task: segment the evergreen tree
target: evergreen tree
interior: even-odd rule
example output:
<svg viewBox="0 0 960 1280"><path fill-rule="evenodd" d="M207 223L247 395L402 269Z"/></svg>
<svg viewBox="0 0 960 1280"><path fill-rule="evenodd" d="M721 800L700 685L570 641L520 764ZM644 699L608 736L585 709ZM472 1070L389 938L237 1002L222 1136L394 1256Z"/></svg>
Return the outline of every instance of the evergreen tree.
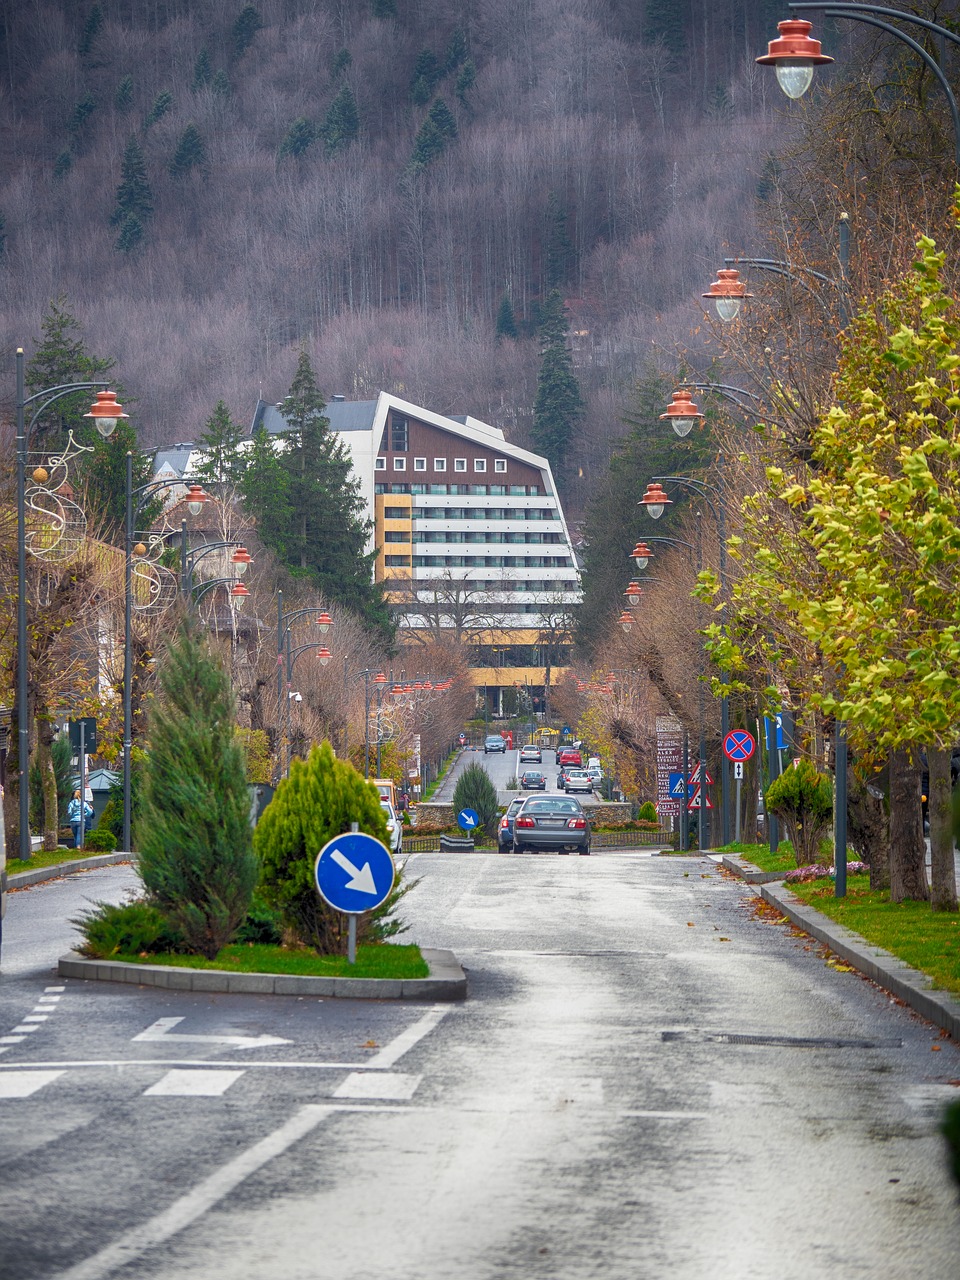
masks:
<svg viewBox="0 0 960 1280"><path fill-rule="evenodd" d="M278 158L292 157L299 158L316 141L318 134L317 126L308 117L300 117L292 123L281 143L278 153Z"/></svg>
<svg viewBox="0 0 960 1280"><path fill-rule="evenodd" d="M331 80L335 82L352 63L352 55L345 47L336 53L331 60L330 70Z"/></svg>
<svg viewBox="0 0 960 1280"><path fill-rule="evenodd" d="M59 180L66 176L72 169L74 156L71 150L65 149L59 153L54 163L53 175L56 180Z"/></svg>
<svg viewBox="0 0 960 1280"><path fill-rule="evenodd" d="M498 339L506 337L513 339L518 338L518 330L515 315L509 295L505 292L502 297L496 319L496 334Z"/></svg>
<svg viewBox="0 0 960 1280"><path fill-rule="evenodd" d="M458 101L464 109L469 110L467 96L476 83L476 65L472 59L467 59L459 71L455 84L455 95Z"/></svg>
<svg viewBox="0 0 960 1280"><path fill-rule="evenodd" d="M116 110L120 113L125 113L131 107L133 100L133 81L132 76L126 74L118 83L114 96L114 105Z"/></svg>
<svg viewBox="0 0 960 1280"><path fill-rule="evenodd" d="M327 155L332 155L347 149L359 134L359 114L355 98L349 87L344 85L333 100L321 126L319 132L325 143Z"/></svg>
<svg viewBox="0 0 960 1280"><path fill-rule="evenodd" d="M584 408L582 396L566 341L565 309L559 292L554 290L547 300L541 320L542 357L535 403L532 436L534 447L548 459L558 481L563 477L567 457L576 428L582 417Z"/></svg>
<svg viewBox="0 0 960 1280"><path fill-rule="evenodd" d="M544 240L544 277L548 289L557 289L569 280L575 267L575 251L567 230L567 215L556 193L550 193L546 214L546 228Z"/></svg>
<svg viewBox="0 0 960 1280"><path fill-rule="evenodd" d="M212 92L217 96L224 99L232 96L232 88L227 73L222 69L218 69L213 78L211 85Z"/></svg>
<svg viewBox="0 0 960 1280"><path fill-rule="evenodd" d="M252 4L248 4L239 13L233 25L232 32L233 55L235 59L239 59L250 47L258 31L263 28L263 20L257 8Z"/></svg>
<svg viewBox="0 0 960 1280"><path fill-rule="evenodd" d="M209 86L213 73L209 54L206 48L201 48L194 63L194 67L192 88L195 93Z"/></svg>
<svg viewBox="0 0 960 1280"><path fill-rule="evenodd" d="M337 759L328 741L312 749L307 760L293 759L289 777L281 781L274 797L256 826L254 845L260 868L260 891L267 903L279 912L285 925L304 943L315 948L319 954L340 954L346 949L347 929L345 917L328 906L315 890L314 865L317 853L328 841L357 823L360 830L387 844L386 822L375 787L365 781L351 763ZM370 926L369 916L358 919L358 940Z"/></svg>
<svg viewBox="0 0 960 1280"><path fill-rule="evenodd" d="M196 479L203 485L225 484L234 486L238 484L245 467L246 455L241 445L246 439L246 434L242 425L234 421L226 404L222 399L217 402L213 412L204 425L203 431L196 443L203 456L195 469Z"/></svg>
<svg viewBox="0 0 960 1280"><path fill-rule="evenodd" d="M384 19L397 18L396 0L371 0L371 11L374 18Z"/></svg>
<svg viewBox="0 0 960 1280"><path fill-rule="evenodd" d="M142 221L134 214L128 214L123 217L114 246L115 250L127 254L133 253L143 242L145 238L145 231Z"/></svg>
<svg viewBox="0 0 960 1280"><path fill-rule="evenodd" d="M227 675L201 639L185 630L169 649L160 673L161 696L151 713L143 815L138 827L140 855L138 871L151 899L180 930L192 950L212 960L231 939L249 910L258 870L253 852L244 756L235 733L233 700Z"/></svg>
<svg viewBox="0 0 960 1280"><path fill-rule="evenodd" d="M121 166L121 179L116 192L116 206L110 220L112 225L122 225L127 218L134 216L141 225L150 219L154 211L152 192L147 173L143 152L136 137L132 135L126 146Z"/></svg>
<svg viewBox="0 0 960 1280"><path fill-rule="evenodd" d="M102 6L98 3L93 5L83 26L78 44L78 53L82 60L91 54L94 44L104 25L104 16Z"/></svg>
<svg viewBox="0 0 960 1280"><path fill-rule="evenodd" d="M468 51L468 47L466 35L462 28L457 27L452 33L444 61L443 74L448 76L461 67L466 60Z"/></svg>
<svg viewBox="0 0 960 1280"><path fill-rule="evenodd" d="M481 827L488 837L494 837L500 814L497 791L486 769L476 761L467 766L458 777L453 797L453 808L455 813L467 808L473 809L479 817Z"/></svg>
<svg viewBox="0 0 960 1280"><path fill-rule="evenodd" d="M162 118L169 111L173 104L173 94L168 91L162 91L157 94L149 111L143 122L144 131L148 129Z"/></svg>
<svg viewBox="0 0 960 1280"><path fill-rule="evenodd" d="M646 0L642 33L643 43L648 44L661 44L676 60L686 51L686 35L684 9L673 0Z"/></svg>
<svg viewBox="0 0 960 1280"><path fill-rule="evenodd" d="M42 337L25 369L25 382L29 393L70 383L99 380L105 377L113 367L114 361L94 358L87 353L81 335L81 325L68 309L66 298L62 295L50 303L49 310L41 322ZM57 448L62 446L67 431L72 428L78 440L86 442L92 429L84 419L94 397L88 390L61 398L48 408L37 421L33 438L42 447Z"/></svg>
<svg viewBox="0 0 960 1280"><path fill-rule="evenodd" d="M173 157L168 167L168 171L173 178L178 180L187 176L195 169L203 173L207 166L206 147L201 134L195 125L191 123L186 126L180 137Z"/></svg>
<svg viewBox="0 0 960 1280"><path fill-rule="evenodd" d="M92 94L86 93L74 106L67 123L67 128L72 140L75 143L84 125L96 108L96 101Z"/></svg>
<svg viewBox="0 0 960 1280"><path fill-rule="evenodd" d="M4 215L0 212L0 259L4 258L6 254L6 242L5 219Z"/></svg>
<svg viewBox="0 0 960 1280"><path fill-rule="evenodd" d="M458 131L455 119L442 99L437 99L432 106L415 139L411 162L412 169L423 169L443 153L450 141L457 137Z"/></svg>
<svg viewBox="0 0 960 1280"><path fill-rule="evenodd" d="M153 474L152 458L140 450L136 430L130 421L121 419L109 438L104 439L93 429L88 428L87 442L94 450L78 460L76 474L84 493L83 499L84 507L101 528L103 539L121 546L123 541L126 501L126 454L132 452L132 474L134 490L150 481ZM147 528L163 513L163 494L158 494L145 503L139 518L140 528Z"/></svg>
<svg viewBox="0 0 960 1280"><path fill-rule="evenodd" d="M442 75L442 69L436 56L432 51L425 49L419 53L415 62L411 78L411 98L415 105L425 106L432 96L435 88Z"/></svg>
<svg viewBox="0 0 960 1280"><path fill-rule="evenodd" d="M240 479L240 490L245 506L256 521L259 535L264 544L272 549L281 561L286 562L288 554L288 539L294 511L289 498L287 473L281 466L279 456L272 438L264 427L254 432L246 466Z"/></svg>

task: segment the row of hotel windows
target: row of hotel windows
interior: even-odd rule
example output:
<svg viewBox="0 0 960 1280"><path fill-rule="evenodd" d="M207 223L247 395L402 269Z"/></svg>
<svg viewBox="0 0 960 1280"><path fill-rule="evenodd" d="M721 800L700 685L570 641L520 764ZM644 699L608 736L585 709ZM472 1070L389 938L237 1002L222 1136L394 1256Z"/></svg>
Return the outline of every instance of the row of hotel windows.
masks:
<svg viewBox="0 0 960 1280"><path fill-rule="evenodd" d="M508 544L563 545L563 539L561 533L517 532L504 533L481 531L426 530L414 535L409 531L387 530L384 534L384 542L389 543L408 543L412 541L430 543L463 544Z"/></svg>
<svg viewBox="0 0 960 1280"><path fill-rule="evenodd" d="M559 521L559 515L555 509L475 508L448 508L412 508L412 517L415 521L458 520L512 521L524 524L537 521Z"/></svg>
<svg viewBox="0 0 960 1280"><path fill-rule="evenodd" d="M439 613L441 625L453 625L456 620L473 628L482 625L494 627L497 619L510 619L510 629L535 628L543 625L543 615L535 601L506 603L497 600L489 602L479 602L475 616L468 611L465 621L461 610L457 610L457 619L451 614L445 615L441 607ZM400 616L408 626L417 626L416 606L406 603ZM438 610L431 602L425 602L429 607L427 611L431 619L437 618ZM555 597L554 584L544 584L543 593L549 592L551 600ZM535 587L533 593L539 593L541 588Z"/></svg>
<svg viewBox="0 0 960 1280"><path fill-rule="evenodd" d="M377 495L391 494L438 495L509 496L537 496L548 493L536 485L498 485L456 484L446 485L404 484L398 483L386 484L378 482L373 488Z"/></svg>
<svg viewBox="0 0 960 1280"><path fill-rule="evenodd" d="M474 667L531 667L545 666L548 661L553 665L567 666L572 659L572 648L568 645L555 645L551 646L532 644L534 645L472 645L470 665Z"/></svg>
<svg viewBox="0 0 960 1280"><path fill-rule="evenodd" d="M453 458L453 472L466 473L468 469L468 458ZM446 457L434 457L433 462L433 471L437 473L446 472L448 460ZM478 474L487 472L487 458L473 458L473 471ZM414 456L413 461L413 471L418 472L427 472L427 458ZM393 460L393 471L402 472L407 470L407 457L395 456ZM493 472L502 474L507 472L507 460L502 458L494 458ZM387 471L387 458L379 455L375 461L375 471Z"/></svg>

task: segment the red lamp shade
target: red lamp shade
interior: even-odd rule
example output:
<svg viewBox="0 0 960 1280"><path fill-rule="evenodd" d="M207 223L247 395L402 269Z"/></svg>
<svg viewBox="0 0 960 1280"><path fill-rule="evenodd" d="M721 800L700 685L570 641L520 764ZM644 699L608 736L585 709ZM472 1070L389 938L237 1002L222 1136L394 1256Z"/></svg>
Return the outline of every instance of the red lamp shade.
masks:
<svg viewBox="0 0 960 1280"><path fill-rule="evenodd" d="M713 301L719 318L724 321L732 321L738 316L743 299L753 297L752 293L747 293L745 284L740 280L738 270L725 268L718 271L717 278L702 296Z"/></svg>
<svg viewBox="0 0 960 1280"><path fill-rule="evenodd" d="M91 409L84 417L92 420L102 438L107 438L113 433L119 420L128 419L129 415L123 412L122 406L117 402L115 391L101 391L96 393L97 398Z"/></svg>
<svg viewBox="0 0 960 1280"><path fill-rule="evenodd" d="M774 65L779 85L787 96L794 99L801 97L811 85L814 67L832 62L832 58L822 54L820 42L810 37L812 23L801 19L790 19L778 23L779 38L769 42L767 55L756 58L757 64Z"/></svg>
<svg viewBox="0 0 960 1280"><path fill-rule="evenodd" d="M670 404L665 413L660 415L660 420L668 420L676 434L681 437L687 436L695 424L704 421L704 416L692 400L692 393L685 389L679 389L673 393Z"/></svg>
<svg viewBox="0 0 960 1280"><path fill-rule="evenodd" d="M672 505L672 501L659 483L651 482L647 487L643 497L638 504L644 506L651 517L656 520L662 515L666 505Z"/></svg>

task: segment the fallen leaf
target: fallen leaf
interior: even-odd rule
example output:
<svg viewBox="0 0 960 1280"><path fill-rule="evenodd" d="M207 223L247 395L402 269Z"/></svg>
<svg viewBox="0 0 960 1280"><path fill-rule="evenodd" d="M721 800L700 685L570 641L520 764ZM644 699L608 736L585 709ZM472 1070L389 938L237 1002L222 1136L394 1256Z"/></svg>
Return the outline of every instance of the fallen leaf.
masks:
<svg viewBox="0 0 960 1280"><path fill-rule="evenodd" d="M732 940L728 937L721 936L718 941L724 942L728 942Z"/></svg>
<svg viewBox="0 0 960 1280"><path fill-rule="evenodd" d="M938 1044L933 1044L935 1045L931 1045L931 1051L939 1052L942 1048L942 1046Z"/></svg>
<svg viewBox="0 0 960 1280"><path fill-rule="evenodd" d="M687 922L687 927L695 927L694 922Z"/></svg>
<svg viewBox="0 0 960 1280"><path fill-rule="evenodd" d="M368 1040L363 1047L368 1048L375 1048L379 1047L378 1042L372 1040Z"/></svg>

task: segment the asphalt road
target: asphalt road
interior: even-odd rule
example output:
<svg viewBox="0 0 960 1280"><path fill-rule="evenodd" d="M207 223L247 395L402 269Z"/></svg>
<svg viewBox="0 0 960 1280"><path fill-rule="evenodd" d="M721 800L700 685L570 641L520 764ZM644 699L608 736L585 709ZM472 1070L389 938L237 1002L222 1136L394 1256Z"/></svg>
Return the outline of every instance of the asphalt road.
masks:
<svg viewBox="0 0 960 1280"><path fill-rule="evenodd" d="M452 800L457 777L470 764L479 762L487 771L498 792L498 800L502 805L521 794L536 794L532 792L520 792L507 786L508 782L515 782L522 768L540 769L546 777L548 794L564 794L557 791L556 782L558 768L555 762L555 752L551 749L544 749L542 753L543 759L541 764L519 764L519 746L502 753L494 752L484 753L482 749L462 751L432 799L448 801ZM586 807L600 802L595 793L576 792L576 797Z"/></svg>
<svg viewBox="0 0 960 1280"><path fill-rule="evenodd" d="M186 994L56 979L54 963L84 897L118 898L132 873L113 867L11 895L0 984L0 1276L22 1280L173 1279L210 1280L460 1280L514 1279L728 1280L955 1280L960 1256L960 1211L934 1127L960 1073L959 1048L857 975L830 968L809 940L754 915L754 895L703 859L600 853L590 858L414 855L407 870L421 879L403 905L415 941L454 949L469 972L471 996L463 1006Z"/></svg>

